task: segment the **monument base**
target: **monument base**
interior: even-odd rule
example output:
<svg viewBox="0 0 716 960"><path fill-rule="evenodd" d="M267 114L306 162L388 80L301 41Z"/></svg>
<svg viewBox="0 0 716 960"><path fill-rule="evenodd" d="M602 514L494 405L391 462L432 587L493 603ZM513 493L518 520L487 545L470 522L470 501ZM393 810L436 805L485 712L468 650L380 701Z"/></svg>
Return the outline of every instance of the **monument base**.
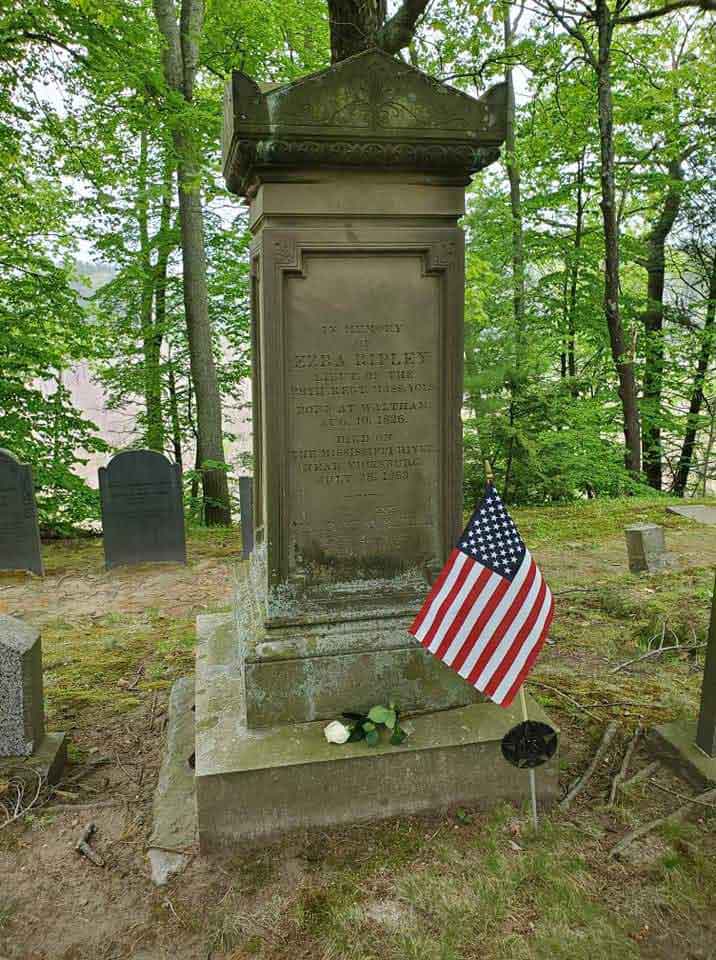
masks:
<svg viewBox="0 0 716 960"><path fill-rule="evenodd" d="M196 682L195 778L200 845L203 853L247 842L273 838L287 831L442 810L458 805L487 808L503 800L526 805L529 797L528 773L505 762L500 748L503 736L523 719L518 705L506 710L488 701L411 717L412 732L404 744L396 748L386 742L372 749L363 742L340 745L327 744L323 734L326 720L250 729L246 727L243 678L237 667L234 643L227 642L232 632L230 618L223 616L199 617ZM538 800L543 809L554 803L558 793L558 765L556 756L537 771ZM528 698L529 717L548 722L542 708Z"/></svg>
<svg viewBox="0 0 716 960"><path fill-rule="evenodd" d="M710 757L695 744L696 728L696 720L682 719L653 728L649 734L647 742L652 753L657 758L698 789L704 789L716 782L716 758Z"/></svg>
<svg viewBox="0 0 716 960"><path fill-rule="evenodd" d="M35 751L28 756L0 757L0 780L12 774L21 776L26 770L29 775L35 773L41 776L48 784L56 784L61 778L67 758L67 742L65 733L53 732L45 735Z"/></svg>

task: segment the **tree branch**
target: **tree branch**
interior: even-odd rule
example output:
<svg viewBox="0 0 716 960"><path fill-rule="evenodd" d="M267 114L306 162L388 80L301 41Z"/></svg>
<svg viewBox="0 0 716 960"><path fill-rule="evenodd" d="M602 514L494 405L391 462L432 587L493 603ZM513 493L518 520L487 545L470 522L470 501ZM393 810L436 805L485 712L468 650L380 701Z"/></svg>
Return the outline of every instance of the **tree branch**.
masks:
<svg viewBox="0 0 716 960"><path fill-rule="evenodd" d="M379 47L390 54L396 54L402 49L409 46L413 39L418 21L425 12L431 0L404 0L400 8L383 26L377 34L377 42Z"/></svg>
<svg viewBox="0 0 716 960"><path fill-rule="evenodd" d="M682 9L689 8L698 8L703 11L716 11L716 0L673 0L673 2L667 3L661 7L650 10L644 11L630 15L616 18L615 23L622 24L636 23L661 17Z"/></svg>

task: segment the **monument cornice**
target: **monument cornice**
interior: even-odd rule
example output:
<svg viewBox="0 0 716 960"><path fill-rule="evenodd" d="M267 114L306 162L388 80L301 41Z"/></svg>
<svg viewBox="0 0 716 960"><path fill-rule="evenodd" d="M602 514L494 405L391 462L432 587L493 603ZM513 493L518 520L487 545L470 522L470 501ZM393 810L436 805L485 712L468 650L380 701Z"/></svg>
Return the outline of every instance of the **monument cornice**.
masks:
<svg viewBox="0 0 716 960"><path fill-rule="evenodd" d="M506 86L498 83L479 100L442 83L379 50L370 50L324 70L285 85L262 90L253 79L236 70L226 88L224 134L224 173L230 190L246 195L261 172L282 167L346 167L429 172L467 179L496 159L505 134Z"/></svg>

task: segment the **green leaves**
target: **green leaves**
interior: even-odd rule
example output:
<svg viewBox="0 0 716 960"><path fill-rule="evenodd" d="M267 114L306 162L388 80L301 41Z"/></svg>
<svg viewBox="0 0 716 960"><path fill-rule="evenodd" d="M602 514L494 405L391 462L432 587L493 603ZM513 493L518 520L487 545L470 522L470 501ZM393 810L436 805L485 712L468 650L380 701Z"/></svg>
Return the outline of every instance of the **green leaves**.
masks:
<svg viewBox="0 0 716 960"><path fill-rule="evenodd" d="M399 710L392 701L388 706L382 705L375 705L365 714L350 712L344 712L342 716L352 730L348 742L356 742L364 739L367 745L373 747L379 745L381 738L381 727L391 732L389 742L394 746L398 746L403 743L408 734L399 724Z"/></svg>

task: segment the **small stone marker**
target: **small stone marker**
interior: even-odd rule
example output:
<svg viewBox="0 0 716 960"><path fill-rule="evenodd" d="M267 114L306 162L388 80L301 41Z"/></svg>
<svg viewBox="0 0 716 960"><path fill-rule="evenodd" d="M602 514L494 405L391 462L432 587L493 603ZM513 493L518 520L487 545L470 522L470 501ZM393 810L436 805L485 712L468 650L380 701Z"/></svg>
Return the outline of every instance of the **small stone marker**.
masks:
<svg viewBox="0 0 716 960"><path fill-rule="evenodd" d="M8 450L0 449L0 570L29 570L39 575L43 575L39 532L31 468L21 463Z"/></svg>
<svg viewBox="0 0 716 960"><path fill-rule="evenodd" d="M51 782L56 782L60 777L66 757L65 735L61 733L45 734L41 642L39 630L15 618L0 614L0 778L9 773L27 768Z"/></svg>
<svg viewBox="0 0 716 960"><path fill-rule="evenodd" d="M240 476L239 481L240 505L240 517L242 541L242 557L245 559L250 555L254 547L253 499L253 478L249 476Z"/></svg>
<svg viewBox="0 0 716 960"><path fill-rule="evenodd" d="M146 562L186 562L186 553L181 474L179 467L160 453L149 450L128 450L115 455L106 468L100 468L99 477L102 511L105 563L107 568Z"/></svg>
<svg viewBox="0 0 716 960"><path fill-rule="evenodd" d="M41 644L39 631L14 618L0 615L0 705L0 756L28 756L38 746L44 735Z"/></svg>
<svg viewBox="0 0 716 960"><path fill-rule="evenodd" d="M664 532L664 528L658 525L649 523L638 523L626 527L625 532L628 554L630 572L635 573L645 572L654 573L674 565L674 558L666 552Z"/></svg>
<svg viewBox="0 0 716 960"><path fill-rule="evenodd" d="M716 507L701 505L685 505L683 506L671 506L667 507L667 512L673 514L707 525L716 525Z"/></svg>

